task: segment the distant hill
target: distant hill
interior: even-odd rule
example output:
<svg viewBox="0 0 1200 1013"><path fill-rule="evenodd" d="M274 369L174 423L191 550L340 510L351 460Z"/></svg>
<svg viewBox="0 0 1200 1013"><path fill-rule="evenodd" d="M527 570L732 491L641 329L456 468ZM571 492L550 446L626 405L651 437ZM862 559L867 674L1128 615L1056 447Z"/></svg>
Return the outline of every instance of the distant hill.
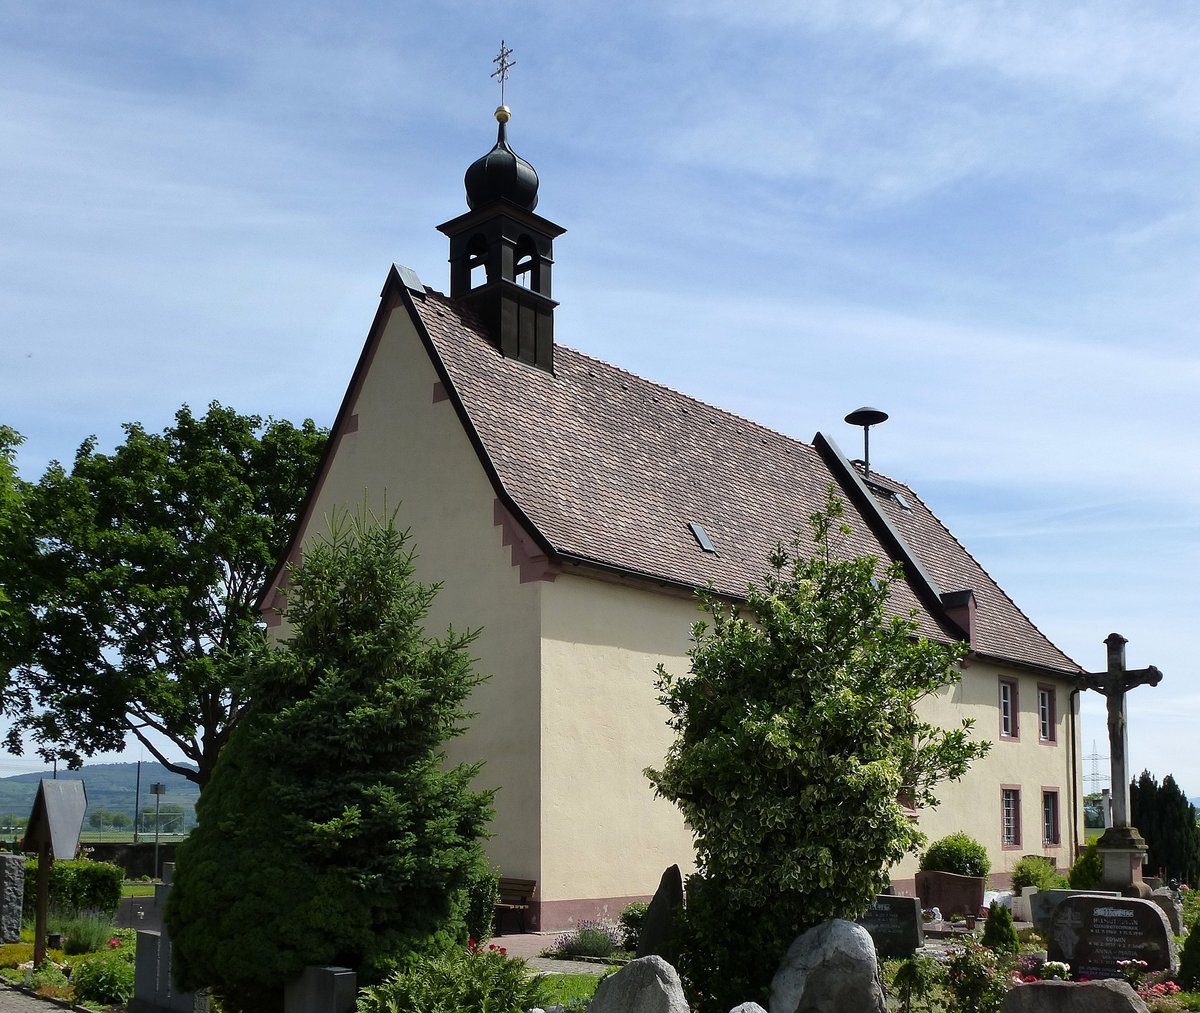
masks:
<svg viewBox="0 0 1200 1013"><path fill-rule="evenodd" d="M58 770L58 778L65 780L83 780L90 810L100 809L134 816L138 763L87 764L75 771ZM195 822L194 807L199 795L199 787L184 777L170 772L158 762L143 761L141 765L141 811L154 810L155 798L150 792L150 785L157 782L165 785L166 793L161 796L162 803L177 803L183 806L186 827L191 827ZM50 775L46 773L29 773L0 778L0 825L7 826L11 815L25 820L30 814L39 782Z"/></svg>

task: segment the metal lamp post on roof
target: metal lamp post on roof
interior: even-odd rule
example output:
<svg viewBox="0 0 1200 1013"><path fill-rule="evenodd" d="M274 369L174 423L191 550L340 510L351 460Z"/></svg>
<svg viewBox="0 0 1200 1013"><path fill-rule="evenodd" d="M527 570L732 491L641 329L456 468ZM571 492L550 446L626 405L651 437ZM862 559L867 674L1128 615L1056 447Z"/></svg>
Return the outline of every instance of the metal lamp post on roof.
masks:
<svg viewBox="0 0 1200 1013"><path fill-rule="evenodd" d="M888 414L881 410L865 406L850 412L843 420L849 424L862 427L864 432L864 477L869 479L870 475L869 448L869 430L871 426L884 422L889 418Z"/></svg>
<svg viewBox="0 0 1200 1013"><path fill-rule="evenodd" d="M159 847L160 825L160 808L161 798L166 792L165 784L156 781L150 786L150 791L155 797L156 806L155 813L155 841L154 864L154 878L159 879Z"/></svg>

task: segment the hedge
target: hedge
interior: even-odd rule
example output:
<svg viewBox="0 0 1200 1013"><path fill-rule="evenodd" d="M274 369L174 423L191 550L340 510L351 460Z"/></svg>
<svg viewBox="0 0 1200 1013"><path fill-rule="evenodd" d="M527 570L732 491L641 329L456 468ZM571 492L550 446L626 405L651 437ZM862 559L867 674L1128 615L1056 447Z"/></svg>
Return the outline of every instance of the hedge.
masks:
<svg viewBox="0 0 1200 1013"><path fill-rule="evenodd" d="M49 903L52 910L76 916L86 913L115 917L121 898L124 870L115 865L82 859L54 861L51 866L49 890ZM34 916L37 893L38 858L27 858L25 863L24 914L28 917Z"/></svg>

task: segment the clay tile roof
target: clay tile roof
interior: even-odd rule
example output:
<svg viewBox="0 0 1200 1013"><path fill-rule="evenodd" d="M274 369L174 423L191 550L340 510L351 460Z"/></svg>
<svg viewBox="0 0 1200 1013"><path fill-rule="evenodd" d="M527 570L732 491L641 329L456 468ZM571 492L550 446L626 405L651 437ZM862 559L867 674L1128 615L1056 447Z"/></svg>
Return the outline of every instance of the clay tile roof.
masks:
<svg viewBox="0 0 1200 1013"><path fill-rule="evenodd" d="M448 386L505 501L512 505L556 561L590 564L655 581L691 587L711 586L735 598L763 576L771 549L797 531L808 532L808 516L822 509L833 475L817 448L563 346L555 345L553 374L504 356L486 339L470 312L431 289L424 299L408 300L426 332ZM998 658L1064 673L1081 670L1034 626L910 489L881 478L880 483L903 493L912 509L904 512L888 495L875 497L942 591L973 590L977 604L974 650ZM897 589L896 610L916 612L920 633L946 642L954 628L911 580ZM861 514L848 506L847 554L893 557ZM704 552L690 528L701 524L717 551Z"/></svg>

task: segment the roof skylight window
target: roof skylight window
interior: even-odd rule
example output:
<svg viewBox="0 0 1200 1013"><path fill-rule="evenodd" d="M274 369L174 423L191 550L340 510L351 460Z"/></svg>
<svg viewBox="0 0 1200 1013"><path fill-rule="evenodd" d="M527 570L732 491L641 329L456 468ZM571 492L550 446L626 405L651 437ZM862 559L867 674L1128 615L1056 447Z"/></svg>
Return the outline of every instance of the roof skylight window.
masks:
<svg viewBox="0 0 1200 1013"><path fill-rule="evenodd" d="M709 553L716 554L716 550L714 545L702 525L694 522L689 522L689 527L698 544L704 552Z"/></svg>

